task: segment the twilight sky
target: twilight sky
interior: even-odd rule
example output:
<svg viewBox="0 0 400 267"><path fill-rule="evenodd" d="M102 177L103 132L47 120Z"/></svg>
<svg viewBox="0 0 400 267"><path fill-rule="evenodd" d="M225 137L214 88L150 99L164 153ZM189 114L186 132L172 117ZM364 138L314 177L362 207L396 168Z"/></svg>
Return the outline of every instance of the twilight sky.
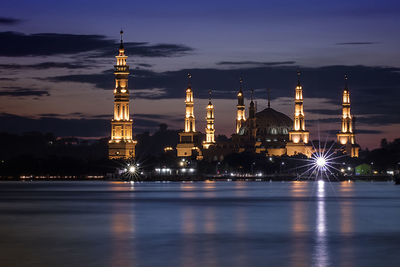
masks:
<svg viewBox="0 0 400 267"><path fill-rule="evenodd" d="M247 1L109 1L19 1L3 1L0 5L0 131L19 132L36 130L53 132L61 136L100 137L109 135L109 121L112 115L114 77L112 71L118 46L119 30L123 28L128 63L133 71L129 86L133 95L134 132L154 131L159 123L163 122L176 129L183 128L184 99L187 72L193 73L192 83L196 99L195 108L198 129L203 132L207 91L212 88L216 113L216 133L229 135L233 132L235 115L235 94L238 89L240 75L244 78L245 93L249 98L251 89L255 90L259 111L266 107L267 88L271 89L272 107L292 117L294 87L296 83L296 69L301 68L304 89L306 125L311 131L311 137L333 139L340 126L340 105L344 74L348 73L353 113L357 117L358 141L362 147L375 148L383 137L390 139L400 137L400 34L400 2L387 0L373 1L366 0L338 1L297 0Z"/></svg>

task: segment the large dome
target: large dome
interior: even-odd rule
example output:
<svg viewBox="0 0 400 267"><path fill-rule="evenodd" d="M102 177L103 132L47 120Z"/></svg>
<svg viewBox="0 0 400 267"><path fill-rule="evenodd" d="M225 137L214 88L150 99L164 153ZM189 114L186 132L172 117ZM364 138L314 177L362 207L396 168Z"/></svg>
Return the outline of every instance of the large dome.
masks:
<svg viewBox="0 0 400 267"><path fill-rule="evenodd" d="M271 108L267 108L257 113L256 114L256 120L257 128L263 128L280 127L291 128L293 124L293 120L286 115Z"/></svg>
<svg viewBox="0 0 400 267"><path fill-rule="evenodd" d="M278 135L287 135L292 128L293 120L286 115L271 108L267 108L255 114L256 120L257 136ZM241 130L239 134L244 135L248 134L249 124L248 126L249 120L247 120L244 126Z"/></svg>

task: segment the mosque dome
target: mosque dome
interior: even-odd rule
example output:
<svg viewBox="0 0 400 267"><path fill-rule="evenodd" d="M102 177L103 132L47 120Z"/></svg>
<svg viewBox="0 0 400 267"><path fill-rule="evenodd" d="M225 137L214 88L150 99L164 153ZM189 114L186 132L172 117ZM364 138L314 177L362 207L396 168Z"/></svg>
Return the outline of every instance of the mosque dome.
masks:
<svg viewBox="0 0 400 267"><path fill-rule="evenodd" d="M293 124L293 120L286 115L273 109L269 107L255 114L256 120L257 136L278 135L287 135L292 128ZM245 135L248 133L248 122L247 120L244 126L238 134Z"/></svg>

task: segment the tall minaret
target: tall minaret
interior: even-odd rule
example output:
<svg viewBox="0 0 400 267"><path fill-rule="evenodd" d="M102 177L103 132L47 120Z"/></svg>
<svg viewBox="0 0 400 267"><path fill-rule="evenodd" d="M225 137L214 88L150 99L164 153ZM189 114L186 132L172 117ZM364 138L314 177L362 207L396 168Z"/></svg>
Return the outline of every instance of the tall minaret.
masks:
<svg viewBox="0 0 400 267"><path fill-rule="evenodd" d="M188 77L188 86L186 90L186 96L185 103L186 107L185 124L185 132L195 132L195 124L194 107L193 92L191 86L191 75L189 72Z"/></svg>
<svg viewBox="0 0 400 267"><path fill-rule="evenodd" d="M109 158L114 159L123 158L121 159L135 158L135 146L137 142L132 139L132 126L133 122L130 118L129 105L128 77L130 72L129 67L126 62L127 58L124 48L123 41L123 31L120 31L121 37L120 46L116 57L117 63L114 67L115 80L114 99L114 117L111 121L111 139L109 142Z"/></svg>
<svg viewBox="0 0 400 267"><path fill-rule="evenodd" d="M303 90L300 80L300 76L301 74L299 70L297 73L298 78L298 82L296 87L295 90L295 99L294 122L293 129L294 130L289 133L289 139L294 143L298 143L302 142L304 143L308 143L309 136L309 132L305 130L305 119L303 107L303 99L302 88Z"/></svg>
<svg viewBox="0 0 400 267"><path fill-rule="evenodd" d="M237 95L238 101L237 108L236 127L236 134L238 134L240 129L245 121L246 121L245 112L244 96L243 93L242 88L243 80L244 79L240 78L240 86L239 91Z"/></svg>
<svg viewBox="0 0 400 267"><path fill-rule="evenodd" d="M300 80L300 76L301 74L299 70L297 73L298 79L297 85L295 89L295 102L294 119L293 130L289 132L289 141L286 145L287 155L292 156L298 154L303 154L307 156L307 157L311 157L312 153L310 146L308 145L309 139L309 133L305 127L305 119L303 107L303 95L302 86Z"/></svg>
<svg viewBox="0 0 400 267"><path fill-rule="evenodd" d="M203 143L203 147L206 149L208 149L210 145L211 145L215 143L215 134L214 119L215 121L214 114L214 107L211 101L211 89L209 92L209 102L206 108L207 112L206 114L206 118L207 124L205 129L206 135L206 139Z"/></svg>
<svg viewBox="0 0 400 267"><path fill-rule="evenodd" d="M253 101L254 89L252 89L251 92L251 99L249 107L249 119L248 117L249 122L249 126L250 134L252 138L256 138L256 131L257 133L256 124L256 107Z"/></svg>
<svg viewBox="0 0 400 267"><path fill-rule="evenodd" d="M186 90L185 107L185 124L183 132L178 133L179 137L179 142L176 147L177 151L177 157L192 157L195 153L197 159L202 159L202 152L200 148L202 144L201 139L201 134L195 130L194 102L193 91L191 85L191 74L188 74L188 85Z"/></svg>
<svg viewBox="0 0 400 267"><path fill-rule="evenodd" d="M345 84L343 92L342 103L342 118L341 131L337 134L337 138L338 142L342 145L350 145L348 150L346 147L346 152L353 157L358 157L358 150L355 145L356 145L355 138L353 123L354 118L352 117L350 109L350 94L347 82L349 76L345 75Z"/></svg>

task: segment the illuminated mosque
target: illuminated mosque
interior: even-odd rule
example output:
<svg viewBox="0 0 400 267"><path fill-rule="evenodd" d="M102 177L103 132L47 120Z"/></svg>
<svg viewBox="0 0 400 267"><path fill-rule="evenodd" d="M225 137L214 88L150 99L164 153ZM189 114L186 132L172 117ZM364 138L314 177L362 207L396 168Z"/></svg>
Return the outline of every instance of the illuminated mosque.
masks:
<svg viewBox="0 0 400 267"><path fill-rule="evenodd" d="M306 128L306 123L303 104L303 89L300 78L300 72L297 72L297 84L294 91L294 113L292 118L270 107L269 96L267 107L261 111L257 112L257 108L253 100L253 92L252 90L248 111L248 117L246 117L246 107L244 101L243 82L240 78L240 86L237 94L236 117L232 120L236 127L231 139L227 141L217 142L215 138L214 111L211 96L211 91L209 91L209 101L206 107L206 123L205 134L196 131L194 109L194 92L191 82L191 75L188 73L188 85L186 89L184 124L184 130L179 133L179 141L176 148L177 156L182 158L189 157L196 157L196 159L221 160L228 154L248 151L269 156L288 156L303 155L310 158L315 151L310 141L309 132ZM121 30L121 41L117 57L117 63L114 67L115 80L114 99L114 116L111 122L111 138L109 142L109 159L124 159L135 158L135 147L137 142L132 138L132 122L129 111L129 94L128 85L129 67L126 63L126 57L122 37L123 32ZM341 128L337 135L337 143L334 149L352 157L358 157L359 151L359 145L355 144L354 119L350 111L350 94L347 84L347 77L346 75L342 103L342 121Z"/></svg>

